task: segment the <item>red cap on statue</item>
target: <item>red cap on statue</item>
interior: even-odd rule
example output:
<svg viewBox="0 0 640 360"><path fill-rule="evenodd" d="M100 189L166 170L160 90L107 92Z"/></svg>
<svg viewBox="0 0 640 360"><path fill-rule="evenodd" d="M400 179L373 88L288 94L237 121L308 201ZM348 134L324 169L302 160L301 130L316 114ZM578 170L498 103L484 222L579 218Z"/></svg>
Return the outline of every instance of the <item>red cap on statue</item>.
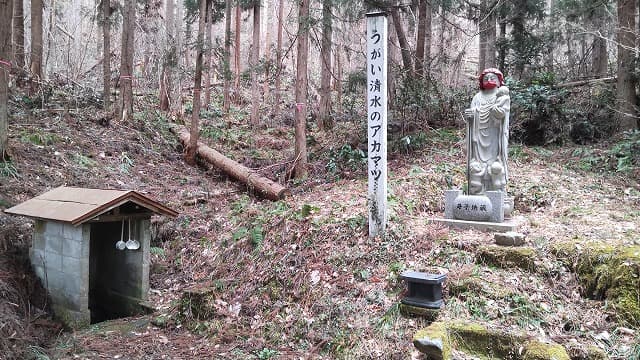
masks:
<svg viewBox="0 0 640 360"><path fill-rule="evenodd" d="M479 85L481 90L490 89L497 87L504 86L504 77L501 71L496 68L489 68L484 70L483 70L479 77ZM491 80L491 79L485 82L484 79L485 75L490 73L497 75L498 81Z"/></svg>

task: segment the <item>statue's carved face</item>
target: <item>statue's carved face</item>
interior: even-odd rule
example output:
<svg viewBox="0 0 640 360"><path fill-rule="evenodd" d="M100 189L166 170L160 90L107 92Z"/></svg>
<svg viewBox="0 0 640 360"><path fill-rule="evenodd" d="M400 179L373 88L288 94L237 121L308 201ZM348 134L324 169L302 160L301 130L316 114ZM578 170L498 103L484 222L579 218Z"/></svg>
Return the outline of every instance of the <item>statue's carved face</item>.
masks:
<svg viewBox="0 0 640 360"><path fill-rule="evenodd" d="M487 89L500 88L504 83L504 77L502 73L499 69L495 68L488 68L483 71L478 78L479 84L480 89L483 90Z"/></svg>
<svg viewBox="0 0 640 360"><path fill-rule="evenodd" d="M498 77L495 73L490 72L486 74L485 74L482 79L482 88L485 89L493 89L499 86L500 82L500 81Z"/></svg>

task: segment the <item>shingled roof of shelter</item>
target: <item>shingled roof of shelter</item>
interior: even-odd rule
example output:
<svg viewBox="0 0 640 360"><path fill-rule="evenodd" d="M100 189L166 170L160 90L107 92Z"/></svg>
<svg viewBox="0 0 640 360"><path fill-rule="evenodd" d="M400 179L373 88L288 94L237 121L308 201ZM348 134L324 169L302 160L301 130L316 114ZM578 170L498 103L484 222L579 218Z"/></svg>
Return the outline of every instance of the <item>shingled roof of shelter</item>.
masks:
<svg viewBox="0 0 640 360"><path fill-rule="evenodd" d="M175 217L177 212L133 190L111 190L68 187L62 186L51 190L25 202L5 210L6 213L48 220L54 220L71 223L73 225L79 225L128 202L132 202L157 214Z"/></svg>

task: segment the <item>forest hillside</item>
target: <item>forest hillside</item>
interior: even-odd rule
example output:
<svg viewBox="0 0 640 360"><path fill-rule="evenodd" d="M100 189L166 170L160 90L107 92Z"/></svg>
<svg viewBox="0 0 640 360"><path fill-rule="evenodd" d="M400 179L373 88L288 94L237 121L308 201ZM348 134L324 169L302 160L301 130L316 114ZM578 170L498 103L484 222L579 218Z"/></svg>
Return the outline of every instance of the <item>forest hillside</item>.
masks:
<svg viewBox="0 0 640 360"><path fill-rule="evenodd" d="M464 184L463 129L430 129L422 134L420 148L399 148L390 154L389 229L385 236L371 240L367 235L366 180L363 156L347 145L337 148L333 144L353 142L354 121L338 122L333 132L310 132L311 174L306 180L284 182L292 194L281 201L265 200L209 165L186 166L178 138L168 129L174 121L163 116L150 104L141 106L131 122L105 121L103 112L91 105L64 110L64 106L41 109L27 107L26 97L12 96L10 136L14 162L2 168L2 208L10 207L60 185L96 188L135 189L180 212L176 219L154 218L153 226L150 304L155 310L152 314L99 323L80 331L66 331L51 315L48 299L31 271L27 259L33 221L2 214L1 288L2 350L7 358L126 358L133 359L222 358L232 359L347 358L421 358L411 341L415 333L435 319L403 314L398 306L406 287L398 278L405 269L448 274L444 289L444 305L436 321L463 320L510 332L524 332L537 339L562 344L574 359L592 359L597 353L612 359L637 359L640 353L637 310L621 308L606 289L590 292L584 280L595 276L579 272L579 250L622 247L636 250L640 244L640 191L636 167L614 171L618 161L625 155L618 144L638 145L637 133L616 142L585 146L546 147L510 146L510 191L515 197L515 217L525 221L519 231L526 235L525 256L501 259L491 255L494 233L453 230L429 223L428 218L443 216L443 190ZM227 155L278 181L279 170L286 165L292 131L289 127L253 128L242 122L225 123L204 114L202 139L225 150ZM68 100L63 89L54 89L51 104L63 105ZM203 292L208 295L194 306L184 295ZM637 270L637 254L626 261Z"/></svg>
<svg viewBox="0 0 640 360"><path fill-rule="evenodd" d="M404 1L168 0L0 0L0 211L0 359L403 359L640 360L640 129L638 99L638 2L629 0L408 0ZM76 310L87 316L88 297L100 300L100 284L131 286L133 264L110 262L119 245L112 229L91 228L100 240L114 238L115 248L97 240L74 253L90 257L65 262L65 230L39 254L56 253L57 288L76 291L56 303L47 260L29 258L43 223L10 214L10 208L60 186L137 191L175 211L134 220L148 225L149 253L137 270L148 277L130 287L149 296L144 302L127 292L116 299L135 308L122 317L95 316L93 324L72 330L67 324ZM432 220L444 217L446 189L473 190L467 161L469 109L478 88L490 90L501 108L491 108L492 130L500 143L500 160L483 166L514 199L513 220L520 225L506 239L493 231L451 229ZM442 308L432 311L400 304L409 292L401 275L409 270L444 276ZM382 139L385 129L388 219L385 231L369 237L369 208L381 208L368 192L368 177L382 174ZM119 239L124 244L125 220L134 206L126 202L90 221L121 224ZM91 278L91 253L110 267ZM68 281L75 269L86 269L82 283ZM132 251L117 259L145 256ZM265 196L263 184L278 190Z"/></svg>

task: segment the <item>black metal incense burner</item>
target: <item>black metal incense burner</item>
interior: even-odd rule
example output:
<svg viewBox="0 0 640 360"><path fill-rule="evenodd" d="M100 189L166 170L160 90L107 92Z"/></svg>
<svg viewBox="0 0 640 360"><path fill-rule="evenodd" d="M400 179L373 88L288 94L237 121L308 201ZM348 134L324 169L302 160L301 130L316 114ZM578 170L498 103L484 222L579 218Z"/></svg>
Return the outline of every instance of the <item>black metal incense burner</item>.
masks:
<svg viewBox="0 0 640 360"><path fill-rule="evenodd" d="M410 271L406 271L399 276L406 281L408 289L408 293L400 302L404 304L419 307L433 309L438 309L443 305L442 292L442 284L446 278L446 274L430 274L422 272Z"/></svg>

